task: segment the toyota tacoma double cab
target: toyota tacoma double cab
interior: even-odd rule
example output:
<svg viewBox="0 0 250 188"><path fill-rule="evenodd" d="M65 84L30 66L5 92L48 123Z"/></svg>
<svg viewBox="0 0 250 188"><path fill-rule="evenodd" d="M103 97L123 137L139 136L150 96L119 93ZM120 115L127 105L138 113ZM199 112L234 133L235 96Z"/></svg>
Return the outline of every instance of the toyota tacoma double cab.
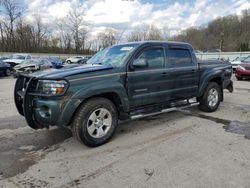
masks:
<svg viewBox="0 0 250 188"><path fill-rule="evenodd" d="M88 146L93 147L101 145L109 141L115 132L119 120L139 118L171 111L178 109L197 105L203 111L208 112L212 112L216 110L223 99L223 90L228 89L231 93L233 90L233 84L230 79L232 74L232 68L229 63L220 61L198 61L191 45L186 43L150 41L148 42L138 42L115 45L107 48L97 53L84 65L42 71L26 75L19 75L16 81L14 95L16 107L19 113L24 116L29 126L35 129L49 128L51 126L65 126L71 128L72 132L76 139Z"/></svg>

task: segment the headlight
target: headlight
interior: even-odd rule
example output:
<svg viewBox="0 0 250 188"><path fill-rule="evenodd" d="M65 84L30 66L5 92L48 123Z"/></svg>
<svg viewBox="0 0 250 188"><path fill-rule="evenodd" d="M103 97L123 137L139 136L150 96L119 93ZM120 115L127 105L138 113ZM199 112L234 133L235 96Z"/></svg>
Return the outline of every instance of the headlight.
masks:
<svg viewBox="0 0 250 188"><path fill-rule="evenodd" d="M55 81L53 80L40 80L38 83L38 91L40 94L47 95L60 95L65 93L68 87L68 83L64 80Z"/></svg>
<svg viewBox="0 0 250 188"><path fill-rule="evenodd" d="M247 70L245 68L240 65L237 67L237 68L241 70Z"/></svg>

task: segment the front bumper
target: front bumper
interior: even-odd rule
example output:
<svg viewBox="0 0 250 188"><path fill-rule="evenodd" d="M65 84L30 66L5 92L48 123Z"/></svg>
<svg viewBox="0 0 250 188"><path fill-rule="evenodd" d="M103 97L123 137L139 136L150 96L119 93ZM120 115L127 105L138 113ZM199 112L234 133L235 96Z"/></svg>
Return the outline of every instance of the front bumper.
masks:
<svg viewBox="0 0 250 188"><path fill-rule="evenodd" d="M48 128L50 126L66 126L69 124L75 110L82 101L75 99L70 99L68 95L56 97L42 97L34 94L34 89L38 81L34 78L26 76L20 75L16 82L14 94L15 101L16 107L19 113L25 117L26 121L31 128L36 129Z"/></svg>

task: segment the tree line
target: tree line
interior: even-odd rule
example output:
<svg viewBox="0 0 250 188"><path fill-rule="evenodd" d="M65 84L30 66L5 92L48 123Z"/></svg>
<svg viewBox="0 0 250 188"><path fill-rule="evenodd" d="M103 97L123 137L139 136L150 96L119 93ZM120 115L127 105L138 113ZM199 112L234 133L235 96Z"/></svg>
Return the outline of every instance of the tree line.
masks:
<svg viewBox="0 0 250 188"><path fill-rule="evenodd" d="M85 11L79 0L72 4L71 9L66 17L55 21L53 26L45 24L39 14L32 15L32 22L26 20L24 14L26 10L18 0L0 0L0 51L12 52L63 53L79 53L90 54L111 45L123 42L127 42L151 40L170 40L188 42L192 44L195 49L205 51L213 49L220 49L223 51L249 51L250 35L250 10L244 10L241 16L234 15L222 17L212 21L205 27L194 27L186 30L175 36L170 36L167 25L160 29L154 24L147 24L141 25L131 30L120 30L112 28L108 28L97 33L96 37L91 37L91 32L94 26L84 20L84 15Z"/></svg>
<svg viewBox="0 0 250 188"><path fill-rule="evenodd" d="M208 51L214 49L219 49L222 51L250 51L250 10L244 10L240 16L234 15L227 16L215 19L209 23L207 27L194 28L190 28L184 31L179 35L172 38L172 40L181 41L187 42L192 44L195 49L204 51Z"/></svg>

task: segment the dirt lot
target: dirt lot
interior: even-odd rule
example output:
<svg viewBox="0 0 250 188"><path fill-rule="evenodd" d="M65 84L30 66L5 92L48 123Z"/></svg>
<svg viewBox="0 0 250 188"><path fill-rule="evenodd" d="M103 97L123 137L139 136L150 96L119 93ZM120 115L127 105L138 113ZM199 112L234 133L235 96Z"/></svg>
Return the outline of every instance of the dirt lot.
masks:
<svg viewBox="0 0 250 188"><path fill-rule="evenodd" d="M121 123L114 138L106 145L96 148L88 148L75 141L71 136L71 132L67 129L33 130L28 127L23 117L18 115L13 102L13 94L14 78L0 78L0 187L110 187L238 187L250 188L250 81L234 81L235 92L231 94L225 91L225 100L221 105L218 111L214 113L202 113L195 108L185 110L142 119L135 121L130 121Z"/></svg>

